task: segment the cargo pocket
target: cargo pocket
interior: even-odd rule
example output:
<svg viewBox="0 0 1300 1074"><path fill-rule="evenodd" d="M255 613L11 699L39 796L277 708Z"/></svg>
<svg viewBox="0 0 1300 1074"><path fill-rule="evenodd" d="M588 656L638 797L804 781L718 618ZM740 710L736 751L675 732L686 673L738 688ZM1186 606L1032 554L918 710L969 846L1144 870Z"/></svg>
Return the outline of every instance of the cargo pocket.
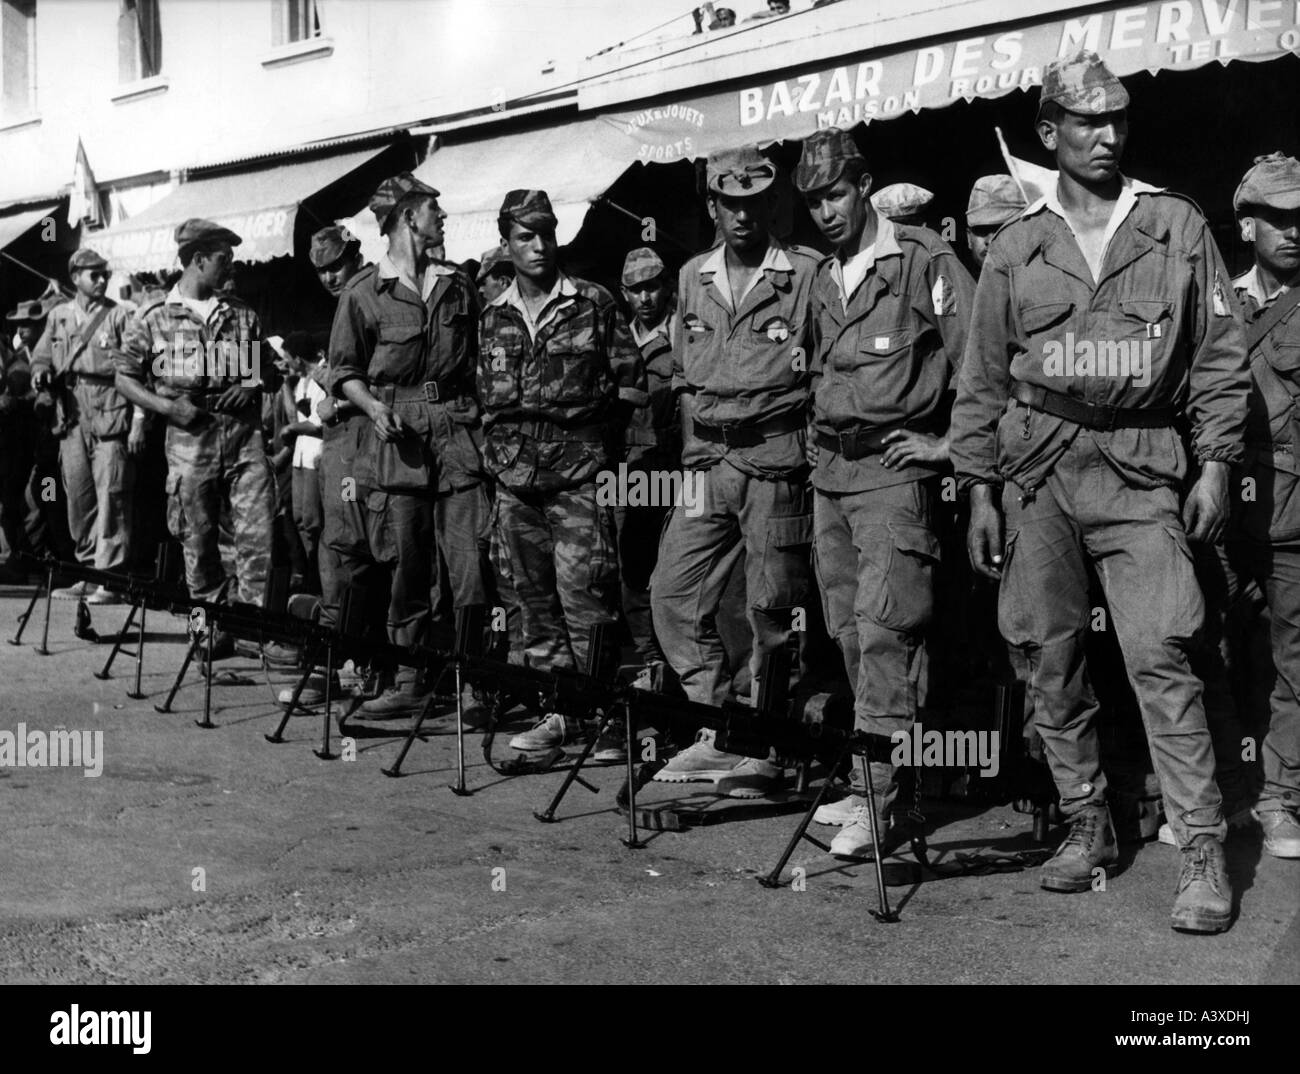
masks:
<svg viewBox="0 0 1300 1074"><path fill-rule="evenodd" d="M1152 595L1162 605L1160 617L1156 625L1163 629L1167 637L1188 641L1198 636L1204 621L1204 601L1195 570L1195 560L1186 534L1181 527L1162 523L1162 528L1175 546L1166 556L1162 567L1153 583L1159 582Z"/></svg>
<svg viewBox="0 0 1300 1074"><path fill-rule="evenodd" d="M811 514L771 518L768 522L762 567L765 592L761 601L753 601L754 606L768 609L788 608L805 604L811 595L809 556L812 542L813 519Z"/></svg>
<svg viewBox="0 0 1300 1074"><path fill-rule="evenodd" d="M167 476L165 484L167 523L169 532L180 541L184 542L187 536L186 520L181 490L182 475L178 473L171 473Z"/></svg>
<svg viewBox="0 0 1300 1074"><path fill-rule="evenodd" d="M884 603L879 621L892 629L907 633L919 633L928 625L932 617L935 568L939 558L939 544L937 536L925 526L889 523L892 545L884 590Z"/></svg>
<svg viewBox="0 0 1300 1074"><path fill-rule="evenodd" d="M1015 552L1020 535L1018 530L1007 530L1004 536L1002 558L1002 573L999 585L997 614L999 631L1010 647L1019 648L1030 644L1035 638L1028 612L1032 606L1026 598L1013 567Z"/></svg>

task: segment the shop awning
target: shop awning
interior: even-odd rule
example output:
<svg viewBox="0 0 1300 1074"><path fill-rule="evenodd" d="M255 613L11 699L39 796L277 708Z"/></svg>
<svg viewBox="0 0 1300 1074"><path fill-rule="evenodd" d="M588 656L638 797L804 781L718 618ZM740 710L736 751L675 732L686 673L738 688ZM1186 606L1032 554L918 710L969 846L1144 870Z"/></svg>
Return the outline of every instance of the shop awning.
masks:
<svg viewBox="0 0 1300 1074"><path fill-rule="evenodd" d="M625 161L667 162L701 157L717 149L802 138L817 129L881 120L978 97L994 97L1039 85L1046 64L1081 47L1097 51L1120 77L1143 71L1191 70L1213 62L1262 61L1300 52L1300 4L1278 0L1156 0L1148 3L1123 3L1042 20L1013 21L932 40L918 47L888 46L829 64L817 64L780 79L767 78L722 92L669 97L635 112L605 114L600 118L621 135Z"/></svg>
<svg viewBox="0 0 1300 1074"><path fill-rule="evenodd" d="M53 218L57 203L53 202L42 207L27 209L7 215L0 216L0 249L3 249L20 237L47 217Z"/></svg>
<svg viewBox="0 0 1300 1074"><path fill-rule="evenodd" d="M449 214L445 226L446 257L456 262L479 257L485 249L498 243L497 216L504 193L512 189L542 189L547 191L558 219L557 236L561 245L575 238L591 201L606 192L633 161L628 158L621 134L600 119L581 119L529 132L505 134L441 147L415 171L418 177L441 191L440 206Z"/></svg>
<svg viewBox="0 0 1300 1074"><path fill-rule="evenodd" d="M238 261L259 262L293 253L294 225L301 203L385 151L373 147L360 151L192 181L183 185L138 215L107 231L86 235L84 243L100 252L118 272L156 271L173 266L176 261L175 228L186 219L202 216L235 231L244 240L234 253Z"/></svg>

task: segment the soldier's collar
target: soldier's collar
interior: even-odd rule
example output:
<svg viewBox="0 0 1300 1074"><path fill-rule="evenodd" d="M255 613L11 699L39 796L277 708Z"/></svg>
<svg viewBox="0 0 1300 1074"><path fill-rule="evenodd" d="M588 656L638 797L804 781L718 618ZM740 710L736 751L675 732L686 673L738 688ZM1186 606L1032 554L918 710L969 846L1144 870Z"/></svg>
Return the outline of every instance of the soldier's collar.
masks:
<svg viewBox="0 0 1300 1074"><path fill-rule="evenodd" d="M769 238L769 245L762 262L759 267L760 272L768 271L790 273L794 270L783 245L774 238ZM707 275L711 276L725 271L726 243L720 243L700 267L699 273L702 278Z"/></svg>
<svg viewBox="0 0 1300 1074"><path fill-rule="evenodd" d="M418 283L398 267L391 259L386 252L377 264L377 285L381 287L388 281L399 280L426 301L432 292L439 276L454 275L455 270L447 268L437 261L430 262L425 268L422 280Z"/></svg>
<svg viewBox="0 0 1300 1074"><path fill-rule="evenodd" d="M1265 295L1258 270L1258 264L1253 264L1251 268L1231 281L1234 290L1241 292L1253 299L1258 307L1264 308L1294 286L1300 285L1300 273L1295 277L1290 284L1280 284L1271 294Z"/></svg>
<svg viewBox="0 0 1300 1074"><path fill-rule="evenodd" d="M544 309L560 298L569 298L577 295L578 291L572 280L561 270L557 275L557 280L542 308ZM512 305L521 310L525 308L518 286L517 276L502 293L487 304L491 306Z"/></svg>

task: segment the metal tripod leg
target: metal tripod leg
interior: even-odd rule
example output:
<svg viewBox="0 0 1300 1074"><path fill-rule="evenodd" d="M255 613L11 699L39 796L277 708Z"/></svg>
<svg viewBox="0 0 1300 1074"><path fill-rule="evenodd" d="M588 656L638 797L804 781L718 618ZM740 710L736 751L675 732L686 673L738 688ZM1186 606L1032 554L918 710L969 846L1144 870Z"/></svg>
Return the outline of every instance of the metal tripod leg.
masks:
<svg viewBox="0 0 1300 1074"><path fill-rule="evenodd" d="M436 702L436 695L431 692L422 706L396 758L390 767L380 769L386 777L398 777L401 773L401 766L408 752L416 740L423 725ZM458 695L457 704L457 715L459 719L461 709L461 704ZM463 787L463 754L462 752L461 773L461 781ZM460 680L458 671L456 679Z"/></svg>
<svg viewBox="0 0 1300 1074"><path fill-rule="evenodd" d="M138 602L132 604L128 617L118 634L104 666L101 671L94 673L94 677L101 680L106 680L110 678L110 669L116 657L121 650L124 642L134 622L137 611L142 609L142 605Z"/></svg>
<svg viewBox="0 0 1300 1074"><path fill-rule="evenodd" d="M164 703L160 706L155 704L155 711L162 713L169 713L174 699L197 652L200 641L199 637L195 636L191 640L182 664Z"/></svg>
<svg viewBox="0 0 1300 1074"><path fill-rule="evenodd" d="M864 774L868 803L868 815L874 851L873 855L880 908L879 910L868 910L877 921L884 923L895 923L899 921L898 914L890 909L885 886L882 861L883 849L876 814L876 802L869 761L865 755L859 755L859 761Z"/></svg>
<svg viewBox="0 0 1300 1074"><path fill-rule="evenodd" d="M48 646L48 637L51 611L54 568L50 567L47 576L47 581L45 593L45 608L42 641L40 647L35 650L39 655L49 655Z"/></svg>
<svg viewBox="0 0 1300 1074"><path fill-rule="evenodd" d="M327 646L326 651L325 702L323 718L322 745L320 749L313 751L318 758L325 760L335 759L339 756L330 752L330 738L332 709L333 646Z"/></svg>
<svg viewBox="0 0 1300 1074"><path fill-rule="evenodd" d="M139 700L145 697L141 689L141 685L147 609L141 604L137 638L137 647L135 655L135 665L134 688L127 696L133 699Z"/></svg>
<svg viewBox="0 0 1300 1074"><path fill-rule="evenodd" d="M579 756L570 767L565 779L561 786L546 809L541 812L534 810L533 814L536 819L544 823L551 823L555 821L555 812L571 785L576 781L593 793L600 793L598 788L580 777L579 773L594 748L596 743L614 717L612 715L604 718L596 736L588 740Z"/></svg>
<svg viewBox="0 0 1300 1074"><path fill-rule="evenodd" d="M204 698L203 717L202 721L195 721L195 725L207 730L215 727L211 720L211 695L213 672L213 652L216 629L214 624L208 624L207 629L204 692Z"/></svg>
<svg viewBox="0 0 1300 1074"><path fill-rule="evenodd" d="M624 704L626 754L626 784L628 804L628 838L620 841L630 849L643 849L647 844L639 839L636 812L636 778L633 759L633 723L632 706Z"/></svg>
<svg viewBox="0 0 1300 1074"><path fill-rule="evenodd" d="M45 589L45 585L38 585L34 591L26 610L18 617L19 627L14 637L8 643L15 646L21 645L22 637L34 610L35 606Z"/></svg>
<svg viewBox="0 0 1300 1074"><path fill-rule="evenodd" d="M454 667L454 680L456 696L457 740L457 783L450 789L459 796L468 796L472 793L466 789L464 741L464 727L461 666L458 659Z"/></svg>
<svg viewBox="0 0 1300 1074"><path fill-rule="evenodd" d="M829 851L829 845L807 834L807 830L816 812L820 808L847 751L847 746L841 749L834 762L828 769L823 783L772 871L768 875L758 878L760 884L769 888L775 888L781 885L781 876L788 861L801 840L806 839L823 851Z"/></svg>
<svg viewBox="0 0 1300 1074"><path fill-rule="evenodd" d="M273 733L264 735L265 739L269 742L278 744L284 741L283 733L290 719L299 706L299 700L311 676L315 670L314 656L313 659L307 661L307 666L295 686L289 703L279 724Z"/></svg>

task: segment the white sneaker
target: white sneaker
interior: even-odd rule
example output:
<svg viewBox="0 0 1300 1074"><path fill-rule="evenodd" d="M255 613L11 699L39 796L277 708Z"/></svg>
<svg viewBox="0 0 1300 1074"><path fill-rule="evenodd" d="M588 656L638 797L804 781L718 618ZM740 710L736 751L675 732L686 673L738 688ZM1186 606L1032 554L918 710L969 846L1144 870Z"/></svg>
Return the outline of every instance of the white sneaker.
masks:
<svg viewBox="0 0 1300 1074"><path fill-rule="evenodd" d="M85 581L79 581L69 586L55 589L51 592L52 599L65 600L83 600L92 592L92 585Z"/></svg>
<svg viewBox="0 0 1300 1074"><path fill-rule="evenodd" d="M855 807L850 821L833 840L830 846L830 854L837 857L870 859L874 857L875 851L871 829L870 813L866 800L861 799L862 804ZM882 842L888 830L888 819L877 817Z"/></svg>
<svg viewBox="0 0 1300 1074"><path fill-rule="evenodd" d="M700 730L693 745L681 751L653 776L654 781L675 783L688 782L715 782L730 774L748 758L741 755L724 753L713 747L717 732L706 728Z"/></svg>
<svg viewBox="0 0 1300 1074"><path fill-rule="evenodd" d="M1253 826L1257 822L1250 807L1243 807L1227 817L1227 826L1229 830L1237 830ZM1168 822L1163 822L1158 830L1157 837L1158 842L1171 846L1177 847L1177 842L1171 827Z"/></svg>
<svg viewBox="0 0 1300 1074"><path fill-rule="evenodd" d="M325 699L325 676L320 674L313 674L308 679L299 697L298 703L299 709L323 706ZM287 707L293 699L294 688L290 687L280 691L277 698L279 704L283 707Z"/></svg>
<svg viewBox="0 0 1300 1074"><path fill-rule="evenodd" d="M839 800L821 805L815 813L813 818L816 823L825 825L842 827L852 823L855 811L858 807L866 804L866 798L855 794L851 794Z"/></svg>
<svg viewBox="0 0 1300 1074"><path fill-rule="evenodd" d="M779 788L784 776L783 770L765 760L746 756L740 763L716 781L715 793L733 798L748 799L765 797L769 792Z"/></svg>
<svg viewBox="0 0 1300 1074"><path fill-rule="evenodd" d="M577 724L570 726L563 714L553 713L547 715L530 730L514 736L509 743L510 748L523 752L541 751L556 748L574 740L577 736Z"/></svg>

